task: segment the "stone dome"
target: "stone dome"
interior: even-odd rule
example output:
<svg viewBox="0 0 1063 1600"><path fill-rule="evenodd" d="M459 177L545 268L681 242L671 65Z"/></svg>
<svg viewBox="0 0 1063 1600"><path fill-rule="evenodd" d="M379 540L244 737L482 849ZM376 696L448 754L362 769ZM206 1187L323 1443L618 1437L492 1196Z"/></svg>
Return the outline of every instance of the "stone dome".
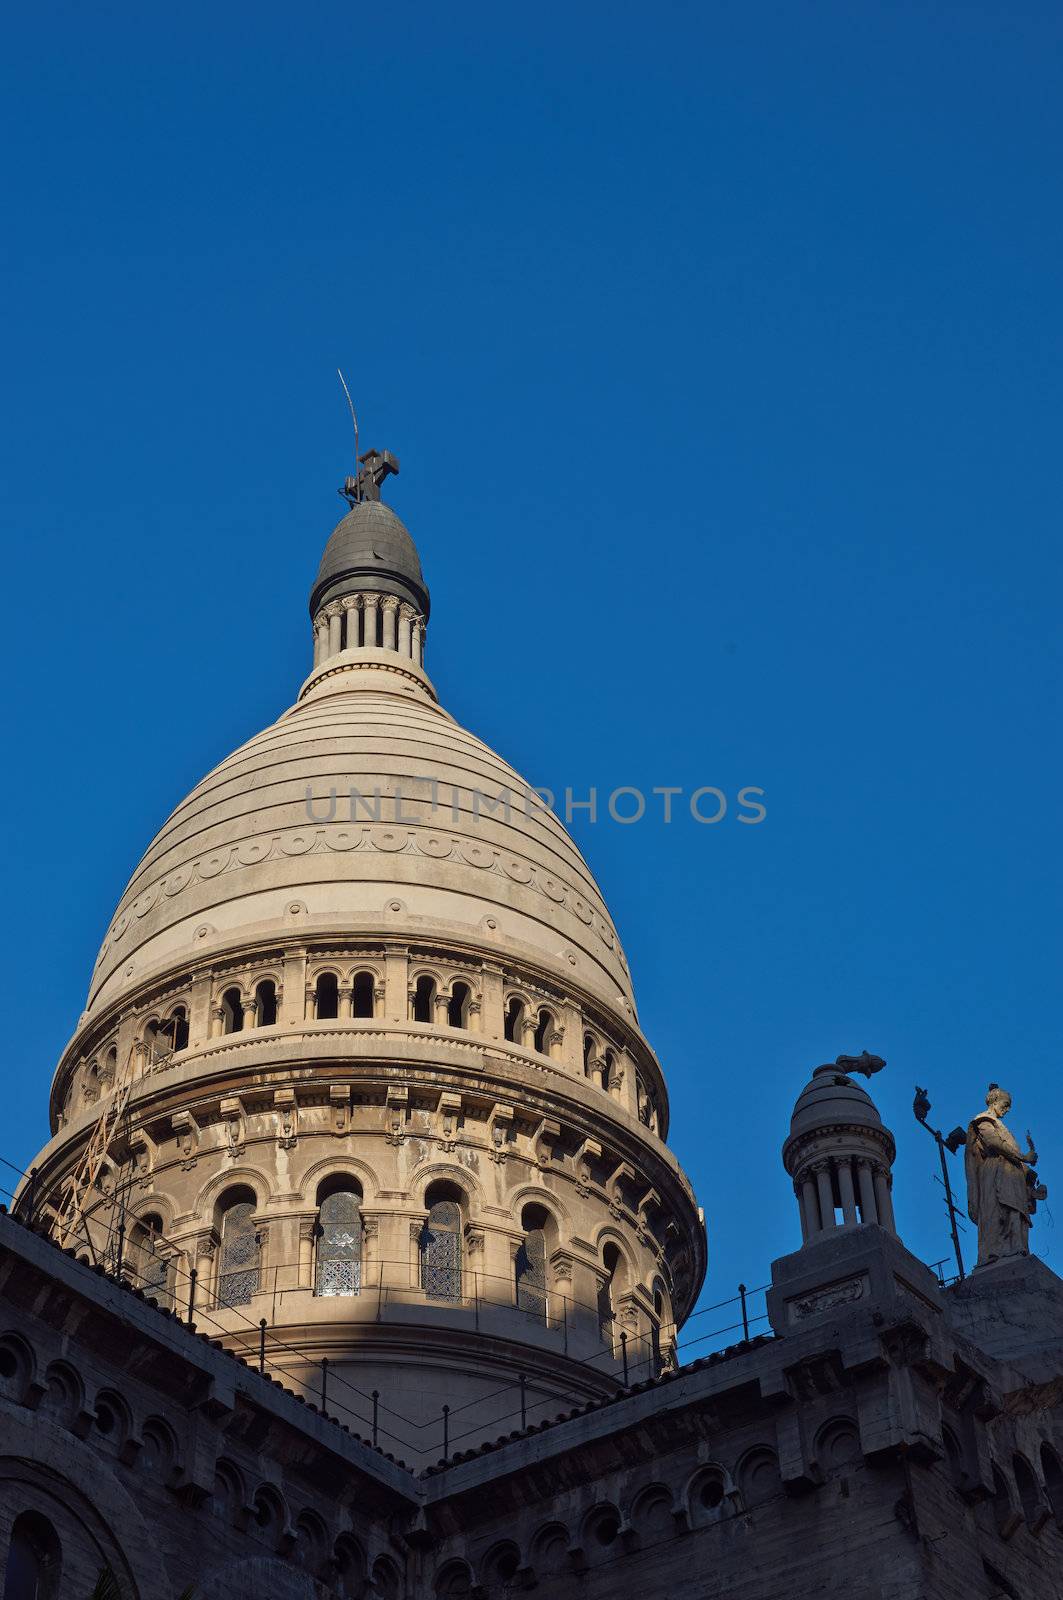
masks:
<svg viewBox="0 0 1063 1600"><path fill-rule="evenodd" d="M880 1116L869 1094L834 1064L826 1064L816 1069L811 1080L798 1097L791 1120L790 1139L819 1130L825 1130L835 1126L862 1126L875 1129L883 1129Z"/></svg>
<svg viewBox="0 0 1063 1600"><path fill-rule="evenodd" d="M603 898L581 854L558 819L534 800L525 782L510 766L439 707L422 669L383 650L356 650L331 657L310 676L296 705L210 772L169 817L134 871L103 944L92 979L89 1013L119 1000L177 963L252 939L267 942L303 929L309 936L393 931L396 924L486 953L495 947L519 950L569 984L577 983L633 1021L634 1007L627 967Z"/></svg>
<svg viewBox="0 0 1063 1600"><path fill-rule="evenodd" d="M337 525L328 540L311 594L310 609L312 617L324 605L351 593L371 591L393 594L412 603L427 620L429 613L429 595L414 542L405 525L386 504L378 500L365 500L353 506Z"/></svg>

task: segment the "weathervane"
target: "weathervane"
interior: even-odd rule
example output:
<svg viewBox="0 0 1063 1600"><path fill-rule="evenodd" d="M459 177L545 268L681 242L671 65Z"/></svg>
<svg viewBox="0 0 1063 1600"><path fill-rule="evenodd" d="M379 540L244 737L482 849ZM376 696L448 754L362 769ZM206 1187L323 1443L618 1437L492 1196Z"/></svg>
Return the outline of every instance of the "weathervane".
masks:
<svg viewBox="0 0 1063 1600"><path fill-rule="evenodd" d="M364 501L381 501L380 489L387 476L400 473L399 461L391 452L372 449L359 455L359 427L352 399L341 369L336 369L348 403L354 431L357 470L354 476L348 476L338 492L351 508Z"/></svg>

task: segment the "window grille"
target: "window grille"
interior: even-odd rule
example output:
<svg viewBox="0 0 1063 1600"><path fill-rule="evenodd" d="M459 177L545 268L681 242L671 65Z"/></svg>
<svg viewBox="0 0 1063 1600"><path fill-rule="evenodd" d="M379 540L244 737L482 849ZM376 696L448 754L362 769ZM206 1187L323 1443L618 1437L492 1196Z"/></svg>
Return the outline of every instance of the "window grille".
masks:
<svg viewBox="0 0 1063 1600"><path fill-rule="evenodd" d="M223 1216L219 1280L219 1303L227 1307L248 1304L259 1289L259 1247L256 1230L252 1220L256 1206L249 1202L240 1202L228 1208Z"/></svg>
<svg viewBox="0 0 1063 1600"><path fill-rule="evenodd" d="M340 1191L328 1196L321 1204L319 1212L319 1233L317 1251L316 1294L320 1296L341 1296L358 1294L361 1286L362 1229L359 1196L350 1191Z"/></svg>
<svg viewBox="0 0 1063 1600"><path fill-rule="evenodd" d="M546 1242L544 1230L537 1228L528 1230L516 1258L517 1307L545 1323L547 1314L546 1279Z"/></svg>
<svg viewBox="0 0 1063 1600"><path fill-rule="evenodd" d="M461 1211L456 1201L438 1201L432 1206L422 1235L421 1254L421 1270L422 1288L428 1298L458 1301L461 1297Z"/></svg>

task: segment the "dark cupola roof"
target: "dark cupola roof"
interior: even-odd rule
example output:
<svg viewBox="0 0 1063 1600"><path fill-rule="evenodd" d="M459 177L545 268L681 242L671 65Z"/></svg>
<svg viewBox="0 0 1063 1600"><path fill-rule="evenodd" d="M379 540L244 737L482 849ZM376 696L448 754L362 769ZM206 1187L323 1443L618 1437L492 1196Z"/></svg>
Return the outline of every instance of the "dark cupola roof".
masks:
<svg viewBox="0 0 1063 1600"><path fill-rule="evenodd" d="M410 602L427 620L430 602L415 544L407 528L389 507L378 499L365 499L356 503L333 530L325 549L310 599L310 614L314 617L323 605L349 594L371 592L395 595Z"/></svg>

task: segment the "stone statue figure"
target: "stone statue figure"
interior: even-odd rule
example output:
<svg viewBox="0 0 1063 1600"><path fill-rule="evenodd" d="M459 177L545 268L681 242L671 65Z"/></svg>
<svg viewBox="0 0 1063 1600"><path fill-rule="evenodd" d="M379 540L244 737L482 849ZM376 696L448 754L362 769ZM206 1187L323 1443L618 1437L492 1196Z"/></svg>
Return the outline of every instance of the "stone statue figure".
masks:
<svg viewBox="0 0 1063 1600"><path fill-rule="evenodd" d="M974 1118L967 1129L965 1160L968 1194L968 1215L978 1228L978 1266L982 1266L1001 1258L1029 1255L1028 1235L1037 1200L1045 1197L1046 1191L1038 1183L1034 1168L1038 1157L1027 1132L1028 1149L1024 1153L1003 1120L1012 1105L1010 1094L996 1084L990 1084L986 1097L987 1110Z"/></svg>

